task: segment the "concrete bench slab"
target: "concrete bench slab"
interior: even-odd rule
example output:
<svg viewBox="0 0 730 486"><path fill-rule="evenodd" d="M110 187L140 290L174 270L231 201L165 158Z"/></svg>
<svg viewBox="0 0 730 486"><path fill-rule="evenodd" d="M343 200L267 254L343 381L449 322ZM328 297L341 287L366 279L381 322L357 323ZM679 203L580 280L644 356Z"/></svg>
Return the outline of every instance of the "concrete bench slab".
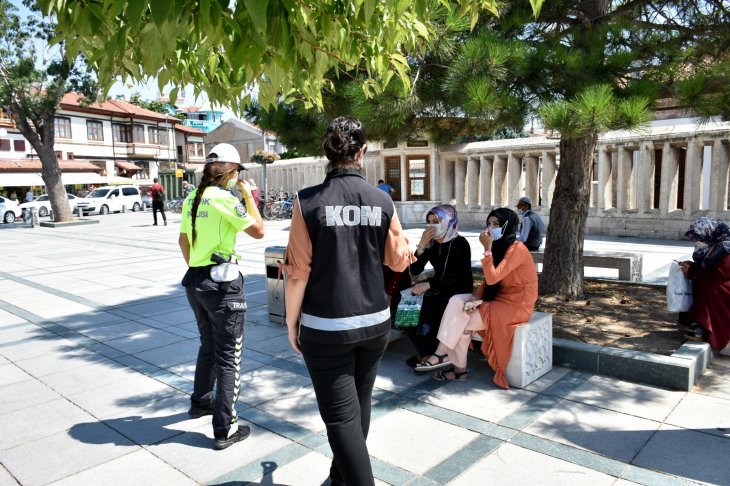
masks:
<svg viewBox="0 0 730 486"><path fill-rule="evenodd" d="M619 270L619 280L632 281L642 281L643 264L642 255L637 253L623 252L584 251L583 256L583 261L584 267L614 268ZM543 263L544 253L543 249L531 252L531 254L535 263Z"/></svg>

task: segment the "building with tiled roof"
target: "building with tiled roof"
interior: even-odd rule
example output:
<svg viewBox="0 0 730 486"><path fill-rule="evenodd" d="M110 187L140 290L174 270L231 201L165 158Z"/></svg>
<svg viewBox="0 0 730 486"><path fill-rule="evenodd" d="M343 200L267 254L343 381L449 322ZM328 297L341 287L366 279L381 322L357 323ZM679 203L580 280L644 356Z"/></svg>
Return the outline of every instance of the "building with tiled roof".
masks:
<svg viewBox="0 0 730 486"><path fill-rule="evenodd" d="M54 121L55 137L54 149L60 162L65 184L69 185L98 184L103 177L128 178L130 182L142 185L150 184L153 178L170 174L175 178L175 169L190 167L191 172L205 160L204 140L205 132L181 124L180 120L168 114L151 111L122 100L105 100L86 105L78 93L66 93L63 98ZM40 174L40 161L29 143L22 135L9 117L0 110L0 162L0 191L12 186L29 186L42 185L42 181L31 184L27 174L32 173ZM64 176L72 171L75 175L71 177ZM16 161L23 161L20 167ZM26 174L23 178L16 174Z"/></svg>

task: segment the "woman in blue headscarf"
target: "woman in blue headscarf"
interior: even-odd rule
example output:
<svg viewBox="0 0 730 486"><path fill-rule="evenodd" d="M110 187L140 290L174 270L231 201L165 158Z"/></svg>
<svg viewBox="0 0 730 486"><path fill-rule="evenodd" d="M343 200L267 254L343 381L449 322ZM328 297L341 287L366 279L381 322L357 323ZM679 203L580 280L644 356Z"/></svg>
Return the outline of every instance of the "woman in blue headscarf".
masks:
<svg viewBox="0 0 730 486"><path fill-rule="evenodd" d="M684 324L687 329L686 338L690 340L706 340L717 351L723 350L730 341L730 229L727 224L708 217L701 217L692 224L685 235L695 243L695 249L691 261L680 262L680 266L693 285L693 305L689 312L680 314L680 324Z"/></svg>
<svg viewBox="0 0 730 486"><path fill-rule="evenodd" d="M417 261L411 265L410 272L414 275L420 274L428 262L434 267L434 276L415 285L412 290L414 295L424 294L418 326L406 329L404 332L415 348L417 355L408 359L407 364L413 367L432 354L438 345L437 335L442 316L450 297L457 294L472 292L471 252L469 244L466 239L458 234L458 219L456 209L450 205L442 205L432 208L427 214L427 224L415 253Z"/></svg>

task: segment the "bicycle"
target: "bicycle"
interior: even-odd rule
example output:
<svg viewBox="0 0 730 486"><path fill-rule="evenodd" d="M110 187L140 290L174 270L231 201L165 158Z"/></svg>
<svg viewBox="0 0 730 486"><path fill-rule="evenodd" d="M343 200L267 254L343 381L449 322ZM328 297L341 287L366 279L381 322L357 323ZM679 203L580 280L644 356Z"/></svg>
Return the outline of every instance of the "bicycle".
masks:
<svg viewBox="0 0 730 486"><path fill-rule="evenodd" d="M294 202L293 198L285 200L281 201L278 201L272 204L270 212L273 218L277 220L285 219L289 219L292 217L292 213Z"/></svg>
<svg viewBox="0 0 730 486"><path fill-rule="evenodd" d="M183 206L184 198L180 197L172 200L167 201L166 210L170 212L180 214Z"/></svg>

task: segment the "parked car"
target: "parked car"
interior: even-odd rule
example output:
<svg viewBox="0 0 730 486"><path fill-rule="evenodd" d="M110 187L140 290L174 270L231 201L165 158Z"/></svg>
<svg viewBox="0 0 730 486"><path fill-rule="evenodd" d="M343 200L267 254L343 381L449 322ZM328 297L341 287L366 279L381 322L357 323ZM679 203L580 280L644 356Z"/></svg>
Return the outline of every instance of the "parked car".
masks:
<svg viewBox="0 0 730 486"><path fill-rule="evenodd" d="M34 206L37 210L39 216L44 217L48 215L52 209L49 196L47 194L43 194L34 199L32 202L23 203L19 206L21 210L31 210ZM84 199L69 193L66 194L69 201L69 205L72 212L74 211L79 201Z"/></svg>
<svg viewBox="0 0 730 486"><path fill-rule="evenodd" d="M22 217L22 211L19 207L18 202L4 197L0 197L0 214L2 217L3 222L8 224L13 223L16 219Z"/></svg>
<svg viewBox="0 0 730 486"><path fill-rule="evenodd" d="M128 210L135 211L139 211L142 207L142 202L140 192L138 187L129 185L121 185L117 186L105 186L98 188L85 196L77 205L85 215L94 212L101 214L106 214L110 212L120 212L125 205Z"/></svg>

